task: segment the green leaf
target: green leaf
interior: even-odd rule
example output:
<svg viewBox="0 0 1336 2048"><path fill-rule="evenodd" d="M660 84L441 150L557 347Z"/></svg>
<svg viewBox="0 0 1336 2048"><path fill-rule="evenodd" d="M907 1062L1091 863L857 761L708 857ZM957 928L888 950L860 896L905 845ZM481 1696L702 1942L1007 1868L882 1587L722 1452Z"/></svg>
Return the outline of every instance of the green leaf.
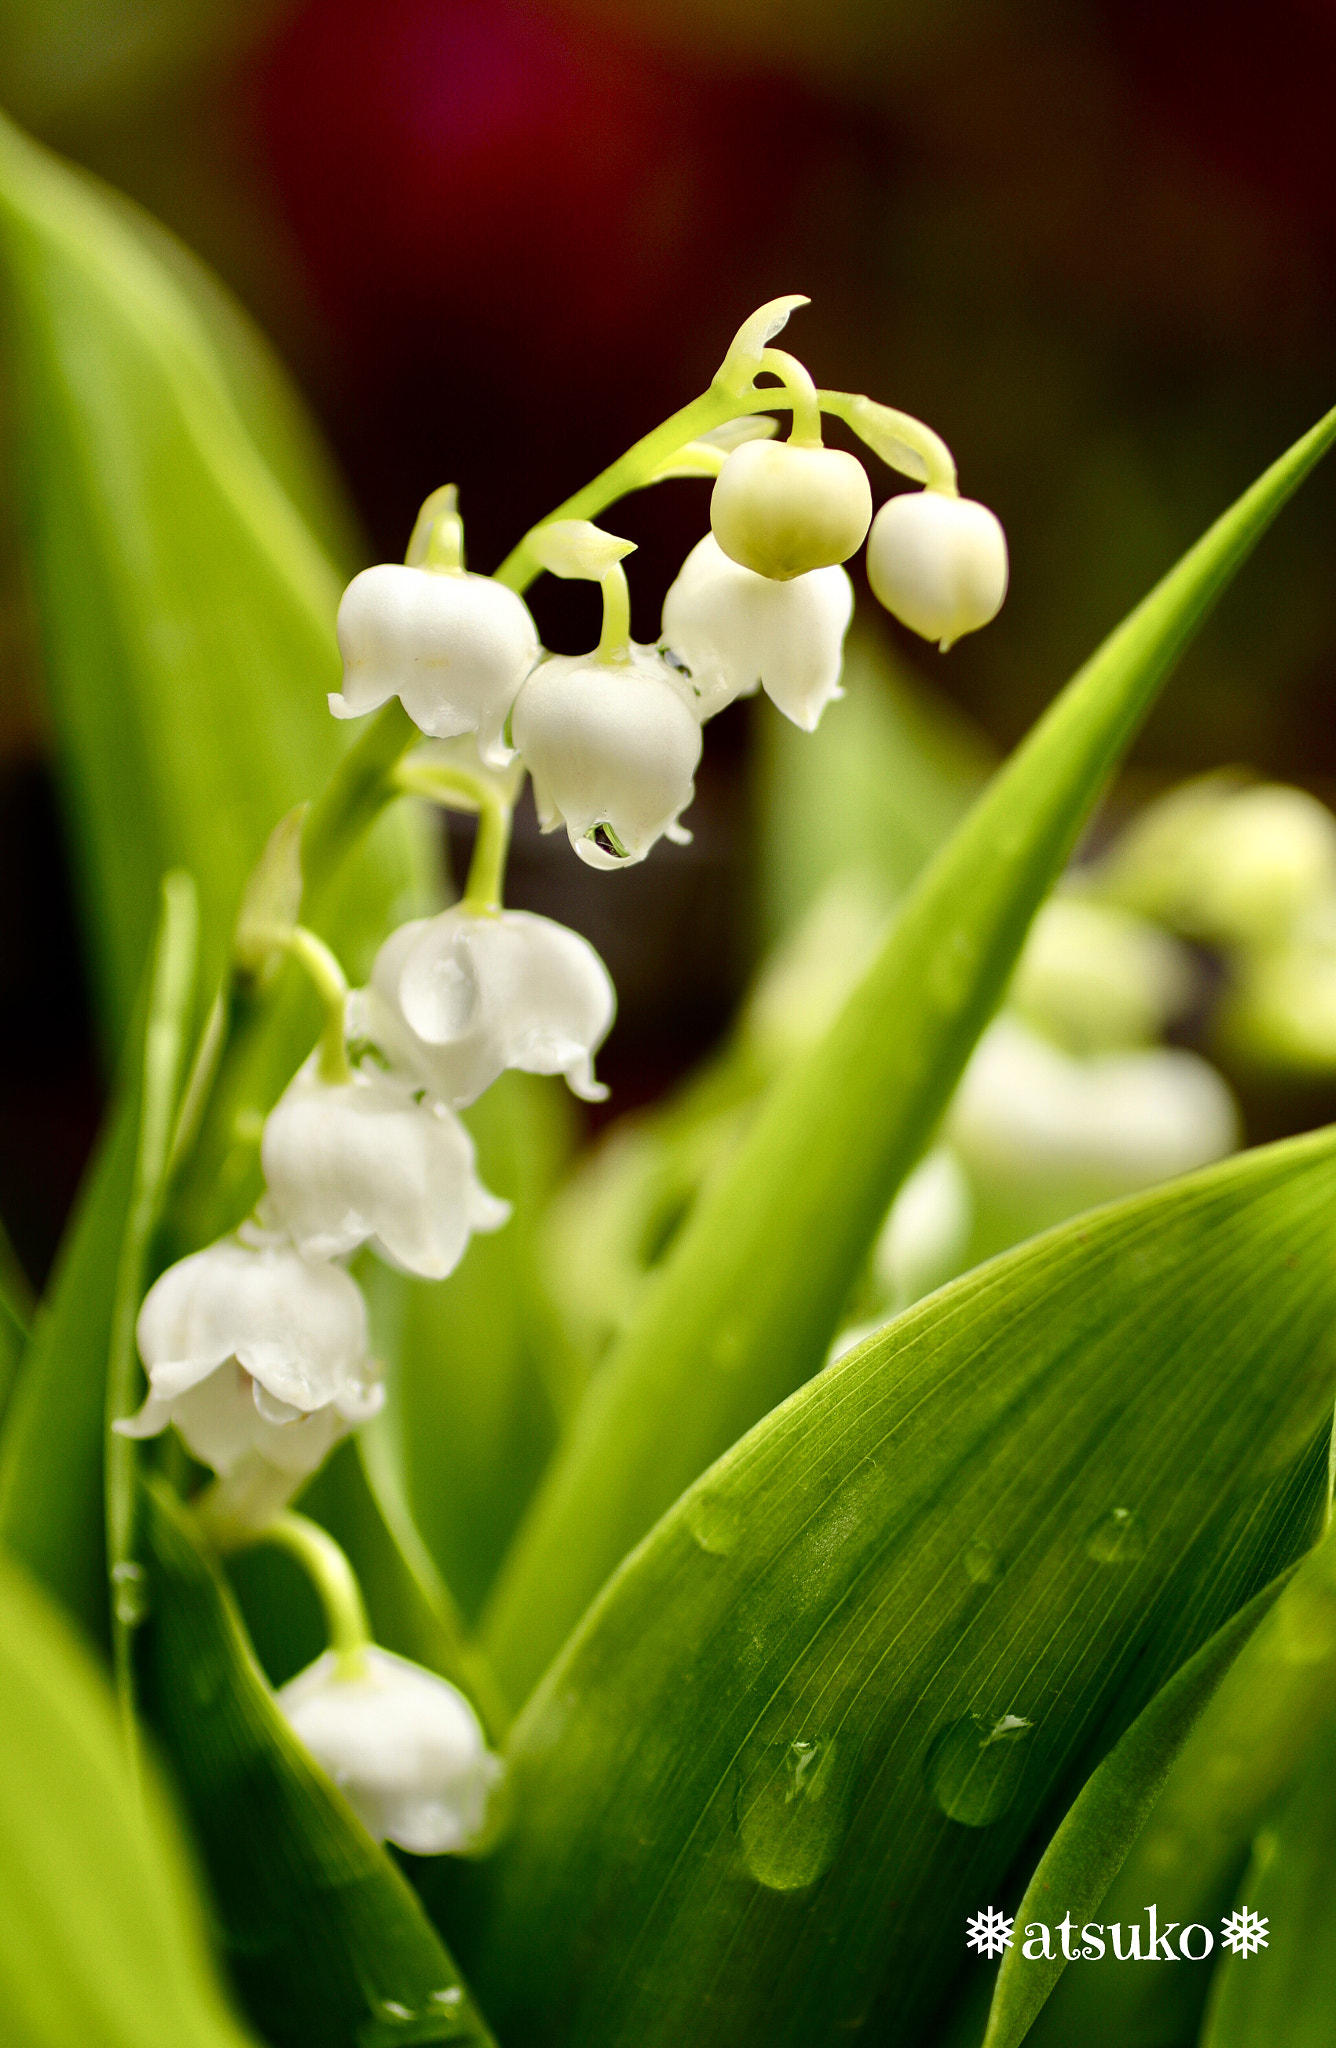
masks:
<svg viewBox="0 0 1336 2048"><path fill-rule="evenodd" d="M111 1595L112 1639L117 1682L128 1727L132 1725L131 1641L139 1617L141 1568L135 1553L137 1444L113 1432L112 1425L138 1408L142 1382L135 1341L136 1320L146 1287L151 1239L162 1199L194 995L198 919L197 894L191 877L175 872L164 879L160 922L150 971L134 1173L117 1266L105 1380L105 1456L106 1556Z"/></svg>
<svg viewBox="0 0 1336 2048"><path fill-rule="evenodd" d="M108 1419L133 1409L134 1326L162 1184L193 977L196 896L188 878L176 875L165 882L163 919L124 1063L124 1075L66 1234L52 1286L41 1307L0 1441L0 1539L100 1644L110 1637L109 1565L130 1565L132 1445L108 1437ZM127 1608L133 1604L133 1586L123 1586Z"/></svg>
<svg viewBox="0 0 1336 2048"><path fill-rule="evenodd" d="M1014 1915L1018 1931L1038 1919L1055 1926L1058 1907L1071 1917L1077 1930L1093 1918L1156 1801L1182 1744L1230 1664L1282 1589L1274 1581L1226 1623L1156 1694L1087 1781L1045 1851ZM1067 1966L1062 1952L1051 1959L1026 1958L1020 1934L1002 1959L982 2048L1017 2048Z"/></svg>
<svg viewBox="0 0 1336 2048"><path fill-rule="evenodd" d="M1149 1818L1104 1900L1103 1913L1110 1922L1133 1919L1153 1897L1164 1919L1214 1926L1229 1906L1256 1834L1277 1811L1327 1722L1336 1714L1336 1542L1329 1536L1301 1565L1269 1615L1246 1645L1191 1733ZM1080 2041L1083 2048L1121 2048L1140 2039L1187 2044L1195 2039L1206 1988L1204 1971L1140 1974L1104 1960L1067 1972L1033 2031L1034 2043Z"/></svg>
<svg viewBox="0 0 1336 2048"><path fill-rule="evenodd" d="M1335 411L1266 472L1109 638L1041 720L905 898L887 943L821 1043L780 1078L746 1137L703 1194L633 1321L602 1369L517 1541L484 1633L501 1684L520 1700L609 1573L688 1482L820 1363L850 1287L896 1188L922 1151L1015 964L1031 918L1061 870L1082 825L1173 662L1271 519L1336 437Z"/></svg>
<svg viewBox="0 0 1336 2048"><path fill-rule="evenodd" d="M8 1564L0 1564L0 1888L0 2009L11 2048L244 2048L248 2037L228 2013L205 1946L194 1878L158 1786L135 1778L122 1745L108 1688L56 1613Z"/></svg>
<svg viewBox="0 0 1336 2048"><path fill-rule="evenodd" d="M987 743L946 700L939 700L899 668L883 638L863 627L851 635L844 661L845 700L824 717L816 733L806 735L785 718L766 718L761 724L761 886L764 929L771 943L788 930L833 879L852 870L883 885L888 901L898 898L957 825L994 766Z"/></svg>
<svg viewBox="0 0 1336 2048"><path fill-rule="evenodd" d="M0 1223L0 1426L3 1421L18 1376L20 1363L30 1337L34 1306L29 1285L15 1254L7 1233Z"/></svg>
<svg viewBox="0 0 1336 2048"><path fill-rule="evenodd" d="M1264 1832L1239 1895L1239 1906L1258 1914L1266 1923L1266 1947L1249 1956L1223 1955L1214 1977L1201 2048L1330 2048L1336 2007L1336 1725L1332 1724L1308 1762L1274 1824Z"/></svg>
<svg viewBox="0 0 1336 2048"><path fill-rule="evenodd" d="M160 874L177 864L196 874L201 892L201 963L206 987L219 982L240 890L277 818L321 787L349 742L324 704L339 675L333 627L341 580L250 432L234 397L239 351L229 344L226 370L197 306L117 203L6 126L0 129L0 278L6 292L18 458L63 795L110 1043L119 1043L149 936ZM400 805L353 864L334 936L353 950L355 971L417 873L411 817ZM251 418L275 422L276 407L261 398ZM290 436L280 459L291 475Z"/></svg>
<svg viewBox="0 0 1336 2048"><path fill-rule="evenodd" d="M408 1884L298 1741L274 1703L222 1582L194 1540L184 1513L165 1490L155 1485L145 1494L146 1547L154 1565L151 1620L145 1629L145 1694L153 1721L177 1773L211 1877L227 1958L254 2022L274 2048L388 2048L451 2041L491 2044L492 2036Z"/></svg>
<svg viewBox="0 0 1336 2048"><path fill-rule="evenodd" d="M1333 1385L1336 1266L1330 1255L1336 1133L1258 1151L1079 1220L962 1277L803 1387L691 1488L617 1574L525 1709L512 1738L516 1829L478 1883L464 1957L504 2037L539 2043L819 2048L866 2024L868 2037L920 2043L960 1964L966 1917L996 1897L1030 1832L1174 1669L1307 1543L1320 1502Z"/></svg>

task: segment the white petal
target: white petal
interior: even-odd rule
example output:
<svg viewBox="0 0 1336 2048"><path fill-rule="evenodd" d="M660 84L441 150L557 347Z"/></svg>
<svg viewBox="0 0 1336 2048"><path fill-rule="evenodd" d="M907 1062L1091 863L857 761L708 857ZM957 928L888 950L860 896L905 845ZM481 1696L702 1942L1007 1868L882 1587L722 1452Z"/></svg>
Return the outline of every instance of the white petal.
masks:
<svg viewBox="0 0 1336 2048"><path fill-rule="evenodd" d="M814 730L827 703L839 696L844 639L853 610L853 587L841 566L819 569L780 583L731 561L709 534L692 551L666 597L663 612L663 638L690 673L691 686L699 692L700 715L706 719L729 702L762 686L783 714L805 730Z"/></svg>
<svg viewBox="0 0 1336 2048"><path fill-rule="evenodd" d="M612 665L587 657L549 657L531 674L516 700L511 719L512 736L533 777L536 803L545 830L564 821L573 850L589 865L610 869L640 860L693 799L693 776L701 755L701 734L685 686L656 652L637 647L629 664ZM607 833L594 834L606 826L623 851L618 854Z"/></svg>
<svg viewBox="0 0 1336 2048"><path fill-rule="evenodd" d="M330 703L337 716L356 716L398 694L408 714L425 734L446 738L476 731L485 757L500 748L502 729L517 691L541 651L535 626L523 599L490 578L461 571L443 572L385 563L362 572L345 591L338 615L338 636L345 667L342 699Z"/></svg>
<svg viewBox="0 0 1336 2048"><path fill-rule="evenodd" d="M1006 595L1009 560L1004 532L994 513L980 503L930 490L903 493L886 501L877 513L868 538L866 561L870 586L880 602L910 628L945 649L964 634L978 629L995 617Z"/></svg>
<svg viewBox="0 0 1336 2048"><path fill-rule="evenodd" d="M604 1093L593 1079L592 1056L607 1034L615 1012L615 990L599 956L580 935L548 919L523 911L481 916L458 906L432 920L418 921L391 936L375 960L370 999L358 1007L359 1026L392 1058L404 1062L443 1102L460 1107L476 1099L506 1068L565 1076L574 1093L596 1100Z"/></svg>
<svg viewBox="0 0 1336 2048"><path fill-rule="evenodd" d="M330 1259L368 1242L398 1267L425 1278L442 1279L459 1263L473 1228L497 1227L510 1212L477 1184L473 1141L458 1120L436 1104L418 1102L410 1085L368 1067L358 1071L349 1086L331 1087L320 1081L314 1057L300 1072L266 1122L261 1155L272 1207L306 1258Z"/></svg>
<svg viewBox="0 0 1336 2048"><path fill-rule="evenodd" d="M436 1854L465 1847L482 1831L488 1795L501 1770L466 1699L446 1681L381 1649L366 1650L359 1673L345 1676L338 1659L329 1652L278 1692L278 1703L292 1727L348 1799L372 1834L419 1854Z"/></svg>

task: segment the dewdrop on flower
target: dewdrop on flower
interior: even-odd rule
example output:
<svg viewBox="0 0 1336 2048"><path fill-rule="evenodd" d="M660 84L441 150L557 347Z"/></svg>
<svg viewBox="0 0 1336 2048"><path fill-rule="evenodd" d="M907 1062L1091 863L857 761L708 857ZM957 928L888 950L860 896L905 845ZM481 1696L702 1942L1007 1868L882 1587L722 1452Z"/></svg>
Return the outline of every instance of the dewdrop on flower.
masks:
<svg viewBox="0 0 1336 2048"><path fill-rule="evenodd" d="M381 1648L367 1647L349 1661L330 1650L278 1691L277 1703L297 1735L349 1801L370 1834L417 1855L435 1855L468 1848L483 1832L488 1799L504 1768L487 1747L483 1730L465 1697L444 1679Z"/></svg>
<svg viewBox="0 0 1336 2048"><path fill-rule="evenodd" d="M935 489L900 494L884 502L872 523L866 554L868 581L879 602L906 625L946 651L956 640L988 623L1000 610L1008 584L1008 556L1004 532L995 515L984 505Z"/></svg>
<svg viewBox="0 0 1336 2048"><path fill-rule="evenodd" d="M492 1197L476 1178L474 1142L457 1119L438 1103L420 1101L412 1084L369 1065L354 1070L348 1084L331 1086L320 1078L318 1053L301 1069L265 1122L261 1154L272 1214L284 1226L305 1258L331 1260L366 1244L393 1265L426 1279L443 1280L461 1260L472 1232L496 1230L508 1220L509 1205Z"/></svg>
<svg viewBox="0 0 1336 2048"><path fill-rule="evenodd" d="M506 1068L564 1076L573 1092L586 1100L601 1100L608 1092L593 1079L593 1055L606 1036L615 1013L616 995L605 965L585 939L552 920L520 910L480 915L460 905L434 918L409 922L390 936L377 955L369 988L353 997L353 1026L442 1101L460 1108L476 1099Z"/></svg>
<svg viewBox="0 0 1336 2048"><path fill-rule="evenodd" d="M845 451L793 442L747 441L728 454L713 488L710 515L713 536L724 554L734 562L766 578L782 581L843 562L857 550L867 533L872 514L872 497L866 473L858 459Z"/></svg>
<svg viewBox="0 0 1336 2048"><path fill-rule="evenodd" d="M761 686L782 713L804 730L814 730L826 705L839 696L844 639L853 610L853 587L844 568L830 565L780 582L730 560L710 534L691 551L664 601L663 640L688 673L702 720Z"/></svg>
<svg viewBox="0 0 1336 2048"><path fill-rule="evenodd" d="M363 571L349 584L339 607L337 633L344 666L342 693L329 696L330 711L338 718L357 718L398 696L410 718L427 735L444 739L476 732L482 759L498 766L508 757L502 730L522 681L542 652L535 626L524 600L500 583L462 568L462 530L451 485L425 501L405 564L381 564Z"/></svg>
<svg viewBox="0 0 1336 2048"><path fill-rule="evenodd" d="M192 1455L226 1479L256 1491L270 1514L321 1464L331 1447L349 1428L378 1412L383 1396L369 1352L365 1303L355 1283L340 1267L308 1263L283 1236L249 1226L168 1268L151 1288L140 1310L135 1335L149 1381L149 1393L137 1415L114 1423L118 1433L139 1439L157 1435L173 1424Z"/></svg>

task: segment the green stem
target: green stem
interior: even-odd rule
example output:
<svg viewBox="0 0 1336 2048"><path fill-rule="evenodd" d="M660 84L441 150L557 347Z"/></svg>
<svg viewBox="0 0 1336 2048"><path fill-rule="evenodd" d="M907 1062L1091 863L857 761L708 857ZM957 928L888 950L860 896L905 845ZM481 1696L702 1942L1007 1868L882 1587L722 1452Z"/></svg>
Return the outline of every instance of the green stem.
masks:
<svg viewBox="0 0 1336 2048"><path fill-rule="evenodd" d="M286 1550L304 1569L320 1599L330 1648L336 1653L342 1676L357 1676L372 1638L359 1582L343 1549L321 1526L292 1510L282 1512L249 1539L254 1543L265 1543Z"/></svg>
<svg viewBox="0 0 1336 2048"><path fill-rule="evenodd" d="M778 377L792 406L792 424L790 438L794 445L819 448L822 444L820 395L806 367L788 351L767 346L762 353L760 368Z"/></svg>
<svg viewBox="0 0 1336 2048"><path fill-rule="evenodd" d="M630 597L628 580L622 562L612 564L600 577L603 607L602 626L595 659L608 664L624 664L630 660Z"/></svg>
<svg viewBox="0 0 1336 2048"><path fill-rule="evenodd" d="M328 1086L347 1086L353 1079L346 1052L345 1023L348 983L340 963L328 945L316 933L300 924L289 928L258 929L256 936L284 950L300 963L321 1000L326 1014L319 1045L319 1076Z"/></svg>
<svg viewBox="0 0 1336 2048"><path fill-rule="evenodd" d="M484 778L472 776L466 771L407 761L394 770L396 789L450 808L460 809L478 817L477 833L462 903L464 908L476 913L495 913L501 906L512 819L511 807Z"/></svg>

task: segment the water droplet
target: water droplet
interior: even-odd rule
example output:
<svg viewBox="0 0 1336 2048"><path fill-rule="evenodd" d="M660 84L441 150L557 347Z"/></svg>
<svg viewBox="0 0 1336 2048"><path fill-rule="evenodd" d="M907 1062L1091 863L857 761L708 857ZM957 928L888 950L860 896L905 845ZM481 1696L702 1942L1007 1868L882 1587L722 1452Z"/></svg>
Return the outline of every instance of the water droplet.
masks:
<svg viewBox="0 0 1336 2048"><path fill-rule="evenodd" d="M418 2011L397 2000L377 2000L375 2014L361 2023L356 2032L357 2048L425 2048L425 2044L474 2040L477 2034L456 2008L461 1996L456 1987L453 1993L435 1992L429 1995L426 2010Z"/></svg>
<svg viewBox="0 0 1336 2048"><path fill-rule="evenodd" d="M811 1737L784 1742L757 1741L749 1745L741 1761L735 1798L735 1823L749 1872L764 1887L778 1891L799 1890L815 1882L832 1864L846 1829L857 1746L841 1739Z"/></svg>
<svg viewBox="0 0 1336 2048"><path fill-rule="evenodd" d="M934 1742L926 1760L925 1774L928 1790L947 1818L970 1827L986 1827L999 1818L1013 1799L1026 1767L1025 1739L1033 1724L1009 1712L992 1722L972 1714L946 1727Z"/></svg>
<svg viewBox="0 0 1336 2048"><path fill-rule="evenodd" d="M702 1549L715 1556L728 1556L743 1533L744 1517L739 1505L724 1494L705 1491L695 1496L687 1506L686 1517L690 1532Z"/></svg>
<svg viewBox="0 0 1336 2048"><path fill-rule="evenodd" d="M433 1991L429 1995L430 2002L446 2007L457 2005L462 2001L462 1990L458 1985Z"/></svg>
<svg viewBox="0 0 1336 2048"><path fill-rule="evenodd" d="M1146 1534L1141 1518L1132 1510L1118 1506L1101 1519L1088 1537L1086 1548L1088 1556L1097 1563L1126 1565L1137 1562L1144 1557L1146 1549Z"/></svg>
<svg viewBox="0 0 1336 2048"><path fill-rule="evenodd" d="M994 1583L1001 1575L1002 1565L999 1553L991 1543L981 1539L970 1545L963 1555L963 1563L966 1574L973 1583L984 1585Z"/></svg>
<svg viewBox="0 0 1336 2048"><path fill-rule="evenodd" d="M113 1591L113 1602L116 1620L123 1626L131 1628L138 1627L147 1619L150 1609L148 1586L142 1565L129 1561L120 1561L112 1567L110 1575Z"/></svg>

